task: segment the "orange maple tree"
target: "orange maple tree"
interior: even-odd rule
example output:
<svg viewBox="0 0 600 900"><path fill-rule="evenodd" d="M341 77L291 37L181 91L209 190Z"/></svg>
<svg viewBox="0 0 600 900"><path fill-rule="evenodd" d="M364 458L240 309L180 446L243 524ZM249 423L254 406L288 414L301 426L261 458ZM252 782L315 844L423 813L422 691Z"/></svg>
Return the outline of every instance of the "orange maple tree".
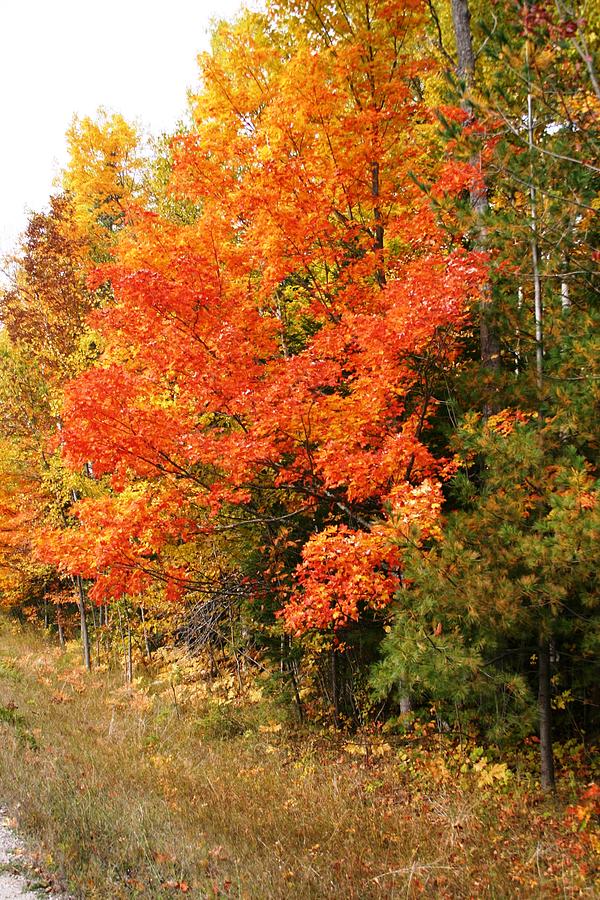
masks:
<svg viewBox="0 0 600 900"><path fill-rule="evenodd" d="M45 555L70 571L96 579L95 598L139 592L151 577L168 581L172 596L194 580L193 563L173 568L167 550L221 526L225 512L243 521L266 509L261 497L279 498L268 515L273 529L295 516L305 525L294 534L297 574L278 587L286 626L292 632L343 626L358 619L363 608L379 609L390 603L399 582L398 538L413 526L431 534L441 513L441 484L450 464L436 457L425 441L429 418L436 411L435 372L456 362L472 304L477 298L486 260L458 245L438 223L413 173L433 181L442 171L434 117L415 84L432 67L413 40L424 10L416 0L387 0L366 5L350 4L344 17L315 1L297 18L284 3L273 18L251 13L217 31L213 52L200 58L204 89L193 101L195 128L174 140L171 191L202 210L191 225L167 219L150 210L132 207L112 262L95 273L93 287L109 279L116 301L93 313L91 323L105 342L101 360L66 387L63 440L68 463L78 469L91 462L96 477L111 476L111 495L80 501L75 510L82 527L74 533L45 533Z"/></svg>

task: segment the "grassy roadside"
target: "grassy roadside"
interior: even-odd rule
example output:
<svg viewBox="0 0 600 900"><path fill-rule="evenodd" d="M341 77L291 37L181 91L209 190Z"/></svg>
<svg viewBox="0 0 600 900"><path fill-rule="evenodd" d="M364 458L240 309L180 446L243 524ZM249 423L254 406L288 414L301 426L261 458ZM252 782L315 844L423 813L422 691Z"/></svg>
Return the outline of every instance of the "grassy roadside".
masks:
<svg viewBox="0 0 600 900"><path fill-rule="evenodd" d="M212 702L191 687L174 689L168 681L148 678L130 689L106 672L87 675L76 664L75 652L61 655L34 634L14 630L0 620L0 797L17 815L22 829L36 838L46 864L55 869L76 897L95 898L237 897L242 898L383 898L427 896L446 898L596 896L600 841L594 830L595 799L577 801L574 779L562 779L559 803L541 800L530 775L517 775L473 748L442 747L425 732L410 739L346 738L295 732L268 703Z"/></svg>

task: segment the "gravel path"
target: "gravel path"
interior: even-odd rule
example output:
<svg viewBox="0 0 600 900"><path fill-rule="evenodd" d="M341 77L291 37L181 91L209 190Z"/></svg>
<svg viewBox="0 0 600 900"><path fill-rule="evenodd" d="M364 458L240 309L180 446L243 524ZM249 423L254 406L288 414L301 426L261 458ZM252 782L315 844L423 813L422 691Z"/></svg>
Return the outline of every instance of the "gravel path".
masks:
<svg viewBox="0 0 600 900"><path fill-rule="evenodd" d="M33 893L27 889L26 880L20 876L1 871L1 867L9 864L16 853L22 849L22 845L15 834L11 829L4 810L0 809L0 900L40 900L41 893Z"/></svg>

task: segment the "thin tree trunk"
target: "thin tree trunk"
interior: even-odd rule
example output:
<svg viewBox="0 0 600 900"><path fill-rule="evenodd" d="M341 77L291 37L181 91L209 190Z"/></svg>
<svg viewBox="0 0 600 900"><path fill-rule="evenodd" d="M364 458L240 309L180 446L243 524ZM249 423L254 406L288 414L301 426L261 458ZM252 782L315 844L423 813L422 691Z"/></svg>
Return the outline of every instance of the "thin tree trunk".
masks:
<svg viewBox="0 0 600 900"><path fill-rule="evenodd" d="M468 0L452 0L452 14L457 55L456 73L464 84L464 92L461 107L471 115L472 106L467 94L474 83L475 65L471 27L471 17ZM499 369L499 342L492 318L491 309L492 294L491 285L488 281L483 287L480 309L480 358L486 368L495 371ZM486 229L481 223L489 208L486 188L482 178L481 184L470 189L470 200L477 222L477 237L474 245L479 249L484 249L486 244ZM478 154L469 161L477 169L482 163Z"/></svg>
<svg viewBox="0 0 600 900"><path fill-rule="evenodd" d="M472 43L472 36L470 23L471 17L468 0L452 0L451 5L457 55L457 75L466 82L467 87L471 87L474 75L475 61Z"/></svg>
<svg viewBox="0 0 600 900"><path fill-rule="evenodd" d="M334 726L336 730L339 730L339 703L337 677L337 657L335 649L332 646L330 655L331 669L331 686L333 710Z"/></svg>
<svg viewBox="0 0 600 900"><path fill-rule="evenodd" d="M537 207L537 195L534 180L534 162L533 158L534 138L533 99L531 88L530 73L530 51L528 39L526 48L527 76L528 80L527 113L528 141L530 153L530 173L529 177L531 248L532 270L534 293L534 307L536 358L536 378L538 389L542 389L543 379L543 303L540 267L540 256L538 240Z"/></svg>
<svg viewBox="0 0 600 900"><path fill-rule="evenodd" d="M294 661L291 654L292 650L292 639L291 634L287 640L285 635L282 635L282 666L281 671L289 675L292 685L300 724L304 723L304 711L299 689ZM287 643L287 652L285 660L283 654L285 643Z"/></svg>
<svg viewBox="0 0 600 900"><path fill-rule="evenodd" d="M62 622L59 610L57 609L57 613L56 617L58 633L60 649L64 650L65 646L64 632L63 629Z"/></svg>
<svg viewBox="0 0 600 900"><path fill-rule="evenodd" d="M536 356L536 380L539 390L543 384L543 304L538 237L537 210L537 197L534 179L534 162L533 157L534 133L533 98L531 87L530 54L530 43L528 38L526 45L526 57L528 88L527 101L527 118L528 144L530 153L529 172L530 216L532 273L534 292L534 309ZM551 704L550 641L541 637L538 650L538 699L541 773L541 786L544 791L555 791L555 781L551 726L552 719Z"/></svg>
<svg viewBox="0 0 600 900"><path fill-rule="evenodd" d="M520 369L521 345L521 336L520 327L517 326L515 338L516 338L515 357L516 355L515 368L515 375L519 375ZM520 285L517 294L517 311L518 321L520 324L521 310L522 312L524 294L523 289Z"/></svg>
<svg viewBox="0 0 600 900"><path fill-rule="evenodd" d="M87 624L85 604L85 591L82 577L78 575L72 579L77 589L78 605L80 615L81 631L81 636L84 664L87 670L91 672L91 659L89 635ZM76 490L72 489L71 493L73 502L77 502L78 498Z"/></svg>
<svg viewBox="0 0 600 900"><path fill-rule="evenodd" d="M550 642L546 639L542 638L539 645L538 670L539 687L538 694L539 724L541 775L541 786L543 791L555 791L555 778L551 726L552 715L551 710L551 684L550 661Z"/></svg>
<svg viewBox="0 0 600 900"><path fill-rule="evenodd" d="M132 647L132 635L130 622L128 615L127 620L127 683L131 685L133 680L133 670Z"/></svg>
<svg viewBox="0 0 600 900"><path fill-rule="evenodd" d="M235 662L239 693L242 694L243 688L243 684L240 661L237 651L235 636L233 616L232 610L230 605L229 610L230 636L230 643Z"/></svg>
<svg viewBox="0 0 600 900"><path fill-rule="evenodd" d="M91 671L91 660L89 634L87 624L85 604L85 591L82 576L76 576L75 580L77 589L78 605L80 616L81 638L82 643L83 659L85 667L88 671Z"/></svg>
<svg viewBox="0 0 600 900"><path fill-rule="evenodd" d="M148 636L146 625L145 616L144 606L143 601L140 606L142 624L143 628L143 633L145 649L147 657L150 660L152 657Z"/></svg>
<svg viewBox="0 0 600 900"><path fill-rule="evenodd" d="M374 248L379 255L382 263L377 269L376 274L376 278L380 287L384 287L386 283L385 271L383 265L384 232L384 228L382 216L378 201L380 194L380 167L378 162L373 162L371 174L372 175L371 192L374 203L374 231L375 235Z"/></svg>
<svg viewBox="0 0 600 900"><path fill-rule="evenodd" d="M570 261L568 254L566 254L563 261L563 266L564 270L561 282L561 306L564 313L571 308L571 303L568 277Z"/></svg>
<svg viewBox="0 0 600 900"><path fill-rule="evenodd" d="M125 653L125 681L127 682L128 675L127 670L127 661L125 647L125 635L123 627L123 622L121 609L117 606L118 614L119 629L121 640L121 645Z"/></svg>
<svg viewBox="0 0 600 900"><path fill-rule="evenodd" d="M288 670L293 689L296 705L298 712L299 723L304 724L304 710L302 701L299 690L296 674L293 665L289 665Z"/></svg>
<svg viewBox="0 0 600 900"><path fill-rule="evenodd" d="M100 637L98 619L99 617L101 623L101 610L96 608L93 602L90 606L94 637L94 641L96 652L96 665L100 665Z"/></svg>
<svg viewBox="0 0 600 900"><path fill-rule="evenodd" d="M126 624L126 631L124 636L125 652L125 674L126 682L129 686L133 680L132 646L132 639L131 626L128 608L125 608L124 613Z"/></svg>

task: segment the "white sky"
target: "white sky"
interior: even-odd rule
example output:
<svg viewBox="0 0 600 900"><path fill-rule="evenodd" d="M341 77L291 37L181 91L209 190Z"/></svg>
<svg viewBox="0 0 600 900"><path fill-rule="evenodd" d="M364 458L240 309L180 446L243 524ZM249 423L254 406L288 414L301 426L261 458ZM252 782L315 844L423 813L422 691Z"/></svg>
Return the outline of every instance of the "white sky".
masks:
<svg viewBox="0 0 600 900"><path fill-rule="evenodd" d="M94 116L100 105L138 123L155 135L170 131L186 112L186 89L198 85L197 53L209 47L209 23L212 18L231 18L242 5L242 0L0 0L0 195L0 257L13 249L27 222L27 211L43 209L53 188L53 182L66 162L65 134L74 114Z"/></svg>

